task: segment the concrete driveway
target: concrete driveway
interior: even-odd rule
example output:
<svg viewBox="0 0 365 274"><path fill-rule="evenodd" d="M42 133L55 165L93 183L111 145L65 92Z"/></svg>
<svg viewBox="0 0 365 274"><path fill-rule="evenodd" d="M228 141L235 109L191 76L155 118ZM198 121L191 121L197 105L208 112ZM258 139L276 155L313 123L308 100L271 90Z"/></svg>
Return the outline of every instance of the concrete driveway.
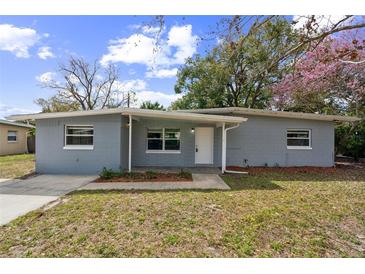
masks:
<svg viewBox="0 0 365 274"><path fill-rule="evenodd" d="M61 196L70 192L88 183L96 178L96 176L83 176L61 175L41 175L23 180L13 180L2 182L0 184L0 225L3 225L18 217L38 208L48 203L57 199Z"/></svg>

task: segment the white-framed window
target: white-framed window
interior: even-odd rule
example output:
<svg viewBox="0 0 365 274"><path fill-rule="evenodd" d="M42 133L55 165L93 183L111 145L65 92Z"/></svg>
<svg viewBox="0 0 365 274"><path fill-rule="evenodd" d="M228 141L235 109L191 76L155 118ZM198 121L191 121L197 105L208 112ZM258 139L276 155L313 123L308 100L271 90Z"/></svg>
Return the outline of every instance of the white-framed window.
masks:
<svg viewBox="0 0 365 274"><path fill-rule="evenodd" d="M17 131L9 130L7 136L7 141L10 142L17 142Z"/></svg>
<svg viewBox="0 0 365 274"><path fill-rule="evenodd" d="M67 149L93 149L93 145L94 127L91 125L65 125L65 144L64 148Z"/></svg>
<svg viewBox="0 0 365 274"><path fill-rule="evenodd" d="M290 149L311 149L311 130L309 129L287 129L287 148Z"/></svg>
<svg viewBox="0 0 365 274"><path fill-rule="evenodd" d="M161 128L159 129L147 129L147 153L157 153L161 152L174 153L180 153L180 129L172 128Z"/></svg>

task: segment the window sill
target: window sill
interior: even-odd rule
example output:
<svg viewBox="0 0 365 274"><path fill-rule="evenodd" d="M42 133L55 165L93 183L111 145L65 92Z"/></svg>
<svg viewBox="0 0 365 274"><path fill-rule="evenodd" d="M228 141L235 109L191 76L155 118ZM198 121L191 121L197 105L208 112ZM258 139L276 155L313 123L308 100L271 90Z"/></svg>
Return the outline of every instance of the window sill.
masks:
<svg viewBox="0 0 365 274"><path fill-rule="evenodd" d="M19 141L6 141L9 143L17 143Z"/></svg>
<svg viewBox="0 0 365 274"><path fill-rule="evenodd" d="M146 150L146 153L151 154L180 154L181 152L182 151L178 151L170 150L172 151L166 150Z"/></svg>
<svg viewBox="0 0 365 274"><path fill-rule="evenodd" d="M287 149L290 150L312 150L312 147L307 147L293 146L287 146Z"/></svg>
<svg viewBox="0 0 365 274"><path fill-rule="evenodd" d="M79 146L76 145L72 146L64 146L63 149L66 150L93 150L94 148L94 146L87 145L83 145Z"/></svg>

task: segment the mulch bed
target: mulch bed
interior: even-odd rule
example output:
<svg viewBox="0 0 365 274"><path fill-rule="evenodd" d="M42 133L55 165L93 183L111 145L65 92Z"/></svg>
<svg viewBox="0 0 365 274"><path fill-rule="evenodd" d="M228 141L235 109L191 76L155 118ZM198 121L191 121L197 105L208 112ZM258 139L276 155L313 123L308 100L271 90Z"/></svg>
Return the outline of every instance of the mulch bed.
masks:
<svg viewBox="0 0 365 274"><path fill-rule="evenodd" d="M173 173L156 173L156 174L152 176L148 176L144 173L134 173L131 175L127 174L123 176L118 176L108 179L104 179L100 177L93 181L98 183L117 182L191 182L192 178L191 174L190 174L183 176L179 175L181 174Z"/></svg>
<svg viewBox="0 0 365 274"><path fill-rule="evenodd" d="M252 175L254 174L267 173L277 172L278 173L293 173L291 174L300 173L335 173L338 168L339 167L313 167L309 166L297 167L247 167L233 166L229 166L228 165L227 170L238 171L242 171L247 172Z"/></svg>

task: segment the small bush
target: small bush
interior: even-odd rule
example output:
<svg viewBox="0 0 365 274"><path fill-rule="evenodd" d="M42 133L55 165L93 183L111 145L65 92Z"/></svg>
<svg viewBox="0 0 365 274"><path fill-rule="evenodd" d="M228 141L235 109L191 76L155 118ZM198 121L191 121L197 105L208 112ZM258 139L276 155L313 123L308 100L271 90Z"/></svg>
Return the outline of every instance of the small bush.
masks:
<svg viewBox="0 0 365 274"><path fill-rule="evenodd" d="M99 176L103 179L110 179L114 177L117 177L124 176L124 173L121 171L114 171L111 169L107 169L105 166L100 173Z"/></svg>
<svg viewBox="0 0 365 274"><path fill-rule="evenodd" d="M182 168L178 174L179 177L189 179L193 176L192 175L190 172L184 171Z"/></svg>
<svg viewBox="0 0 365 274"><path fill-rule="evenodd" d="M127 172L126 174L126 178L127 177L131 179L135 179L140 177L141 175L141 173L135 172Z"/></svg>
<svg viewBox="0 0 365 274"><path fill-rule="evenodd" d="M113 173L112 169L107 169L105 166L100 173L99 176L103 179L111 179L113 177Z"/></svg>
<svg viewBox="0 0 365 274"><path fill-rule="evenodd" d="M147 179L156 179L158 177L158 173L154 171L149 170L145 172L145 175Z"/></svg>

